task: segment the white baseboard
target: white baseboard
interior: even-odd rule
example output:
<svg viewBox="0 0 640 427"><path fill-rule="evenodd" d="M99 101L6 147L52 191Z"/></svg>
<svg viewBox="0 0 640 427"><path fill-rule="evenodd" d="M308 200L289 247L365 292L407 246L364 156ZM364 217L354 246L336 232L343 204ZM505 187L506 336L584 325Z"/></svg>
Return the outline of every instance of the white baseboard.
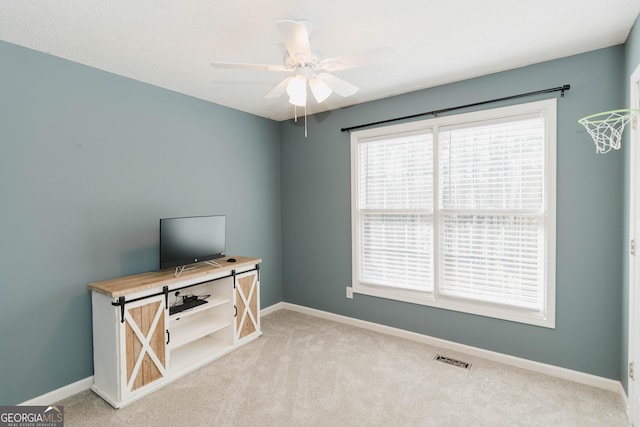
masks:
<svg viewBox="0 0 640 427"><path fill-rule="evenodd" d="M619 386L618 389L618 393L622 402L624 406L629 424L630 426L633 423L631 417L630 409L628 401L628 397L626 392L621 382L618 382Z"/></svg>
<svg viewBox="0 0 640 427"><path fill-rule="evenodd" d="M411 340L489 360L517 367L571 381L612 391L622 394L626 401L626 395L620 381L610 379L590 374L542 363L454 342L392 327L349 317L289 303L283 303L282 308L366 329Z"/></svg>
<svg viewBox="0 0 640 427"><path fill-rule="evenodd" d="M275 304L274 304L266 308L261 309L260 312L261 317L265 316L274 312L280 310L284 308L284 302L280 302Z"/></svg>
<svg viewBox="0 0 640 427"><path fill-rule="evenodd" d="M621 382L590 374L503 354L413 332L315 309L285 302L280 302L260 310L261 316L265 316L282 309L290 310L317 317L398 337L458 352L517 367L571 381L612 391L618 393L625 404L625 408L628 408L627 396ZM35 405L48 405L59 401L78 393L89 389L93 383L93 375L84 379L21 403L20 406Z"/></svg>
<svg viewBox="0 0 640 427"><path fill-rule="evenodd" d="M86 378L52 391L19 404L19 406L45 406L60 401L80 392L87 390L93 385L94 379L92 376Z"/></svg>

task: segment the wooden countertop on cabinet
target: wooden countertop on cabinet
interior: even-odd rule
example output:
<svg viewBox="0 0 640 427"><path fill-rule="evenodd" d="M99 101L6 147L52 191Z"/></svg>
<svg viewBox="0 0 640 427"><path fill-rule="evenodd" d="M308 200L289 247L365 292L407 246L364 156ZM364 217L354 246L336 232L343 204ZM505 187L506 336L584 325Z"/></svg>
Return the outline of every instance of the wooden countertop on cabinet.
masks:
<svg viewBox="0 0 640 427"><path fill-rule="evenodd" d="M251 266L262 263L262 259L242 256L234 256L214 260L222 266L220 267L210 265L203 262L192 265L196 268L183 271L178 278L175 275L175 269L172 268L101 281L92 283L88 285L89 290L105 294L112 298L116 298L149 289L166 286L170 287L175 284L191 280L196 280L203 277L219 273L229 272L247 266ZM228 262L228 258L235 258L237 262Z"/></svg>

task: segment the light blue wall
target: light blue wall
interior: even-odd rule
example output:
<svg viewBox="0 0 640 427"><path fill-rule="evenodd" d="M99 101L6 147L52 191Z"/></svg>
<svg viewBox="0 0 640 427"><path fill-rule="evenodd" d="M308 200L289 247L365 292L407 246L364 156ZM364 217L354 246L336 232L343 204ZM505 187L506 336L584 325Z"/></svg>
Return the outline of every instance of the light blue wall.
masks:
<svg viewBox="0 0 640 427"><path fill-rule="evenodd" d="M629 196L630 192L629 181L629 169L630 163L629 150L623 148L623 152L625 157L624 194L624 219L622 224L624 228L623 237L623 294L621 310L621 338L622 344L620 370L620 378L626 391L628 375L627 369L628 365L628 357L629 309L629 283L628 279L629 257ZM625 103L619 108L629 108L630 104L630 77L637 67L640 66L640 17L636 22L629 35L625 44L625 66L622 81L624 88ZM623 147L627 147L631 143L630 132L626 131L624 135Z"/></svg>
<svg viewBox="0 0 640 427"><path fill-rule="evenodd" d="M94 281L158 269L158 220L162 217L216 214L227 214L227 253L263 257L261 306L265 307L282 300L280 186L280 135L277 123L12 45L0 42L0 283L2 306L0 313L0 406L19 403L93 375L90 295L86 286Z"/></svg>
<svg viewBox="0 0 640 427"><path fill-rule="evenodd" d="M615 152L605 156L597 155L591 139L577 121L582 116L619 107L624 99L620 79L624 65L624 47L619 46L369 103L314 116L309 119L309 137L305 139L300 124L282 122L281 166L283 233L284 297L289 302L421 333L461 343L618 380L621 347L620 322L622 282L623 153ZM557 198L557 325L555 330L360 295L351 300L345 298L345 288L351 280L350 187L349 134L339 132L343 127L559 86L567 83L572 86L564 98L558 98ZM522 102L533 101L547 96L515 101Z"/></svg>
<svg viewBox="0 0 640 427"><path fill-rule="evenodd" d="M624 180L626 151L597 156L591 140L575 120L585 115L618 107L628 100L628 77L640 60L640 30L636 23L628 44L322 114L309 118L309 137L305 140L301 123L273 122L15 46L0 42L0 194L0 285L4 299L0 325L0 405L15 404L92 375L90 296L85 285L93 281L157 269L157 221L160 217L225 213L228 220L228 252L263 257L261 306L265 307L283 300L611 378L626 380L626 244ZM567 84L573 87L558 103L558 208L557 329L553 330L358 295L352 301L343 298L351 277L350 250L349 138L341 127Z"/></svg>

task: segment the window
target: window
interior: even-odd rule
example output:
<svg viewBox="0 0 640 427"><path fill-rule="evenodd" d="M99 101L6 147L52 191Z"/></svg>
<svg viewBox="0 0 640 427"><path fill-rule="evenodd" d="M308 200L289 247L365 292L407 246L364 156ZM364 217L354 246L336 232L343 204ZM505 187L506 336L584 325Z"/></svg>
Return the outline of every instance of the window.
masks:
<svg viewBox="0 0 640 427"><path fill-rule="evenodd" d="M555 138L556 104L554 100L543 101L356 132L351 135L352 179L353 288L354 292L555 328Z"/></svg>

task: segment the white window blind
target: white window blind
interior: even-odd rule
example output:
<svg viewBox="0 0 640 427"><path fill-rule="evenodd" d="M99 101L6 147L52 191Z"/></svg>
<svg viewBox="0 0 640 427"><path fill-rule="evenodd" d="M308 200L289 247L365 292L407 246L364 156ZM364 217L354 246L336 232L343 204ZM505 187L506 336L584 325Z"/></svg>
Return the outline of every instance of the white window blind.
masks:
<svg viewBox="0 0 640 427"><path fill-rule="evenodd" d="M440 289L441 295L446 295L508 305L536 310L542 310L544 287L541 279L544 272L544 261L539 249L541 224L539 218L533 216L463 215L446 215L441 218Z"/></svg>
<svg viewBox="0 0 640 427"><path fill-rule="evenodd" d="M351 134L352 186L353 292L550 327L555 327L555 165L556 101L548 100L355 132Z"/></svg>
<svg viewBox="0 0 640 427"><path fill-rule="evenodd" d="M544 182L544 120L541 114L533 116L514 117L498 122L439 129L440 203L440 291L442 295L466 298L542 311L544 299L544 206L543 202Z"/></svg>
<svg viewBox="0 0 640 427"><path fill-rule="evenodd" d="M474 124L464 127L441 127L439 132L440 176L440 208L445 209L474 209L533 210L541 212L543 208L544 166L544 121L541 115L531 117L515 117L505 121L487 124Z"/></svg>
<svg viewBox="0 0 640 427"><path fill-rule="evenodd" d="M432 150L433 138L430 133L409 134L363 142L359 148L359 190L360 234L359 251L361 280L370 284L429 291L433 289L433 214L433 171Z"/></svg>

